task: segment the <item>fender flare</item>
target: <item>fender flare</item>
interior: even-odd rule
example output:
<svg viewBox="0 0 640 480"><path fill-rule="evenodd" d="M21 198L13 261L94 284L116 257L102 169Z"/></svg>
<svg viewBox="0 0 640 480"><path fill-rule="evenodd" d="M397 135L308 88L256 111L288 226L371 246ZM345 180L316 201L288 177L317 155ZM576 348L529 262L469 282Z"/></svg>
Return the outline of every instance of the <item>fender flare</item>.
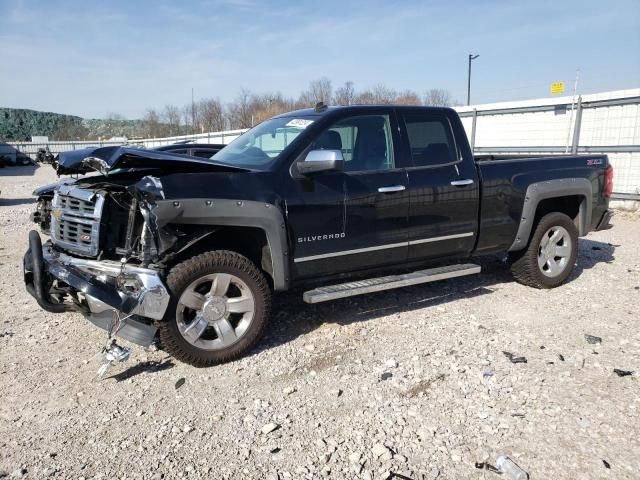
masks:
<svg viewBox="0 0 640 480"><path fill-rule="evenodd" d="M588 233L591 223L593 192L591 182L585 178L565 178L533 183L528 186L525 195L520 222L515 239L508 251L517 251L526 248L530 237L537 208L542 199L559 198L578 195L584 197L580 204L578 216L578 232L581 237Z"/></svg>
<svg viewBox="0 0 640 480"><path fill-rule="evenodd" d="M158 223L158 228L170 223L197 225L250 227L258 228L264 231L271 254L274 290L279 291L287 290L290 282L289 267L289 252L286 226L283 215L279 208L274 204L256 201L206 198L196 198L198 199L160 200L152 207Z"/></svg>

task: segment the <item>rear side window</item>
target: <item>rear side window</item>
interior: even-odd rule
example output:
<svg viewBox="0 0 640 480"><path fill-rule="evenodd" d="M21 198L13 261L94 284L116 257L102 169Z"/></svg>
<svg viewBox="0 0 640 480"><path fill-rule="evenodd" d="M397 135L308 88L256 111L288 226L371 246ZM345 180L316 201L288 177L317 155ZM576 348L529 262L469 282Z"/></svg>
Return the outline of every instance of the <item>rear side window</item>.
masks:
<svg viewBox="0 0 640 480"><path fill-rule="evenodd" d="M204 158L210 158L218 151L216 150L193 150L192 156L194 156Z"/></svg>
<svg viewBox="0 0 640 480"><path fill-rule="evenodd" d="M435 166L453 163L457 160L456 149L451 130L449 124L446 119L432 114L408 113L403 115L413 162L413 166Z"/></svg>
<svg viewBox="0 0 640 480"><path fill-rule="evenodd" d="M342 151L345 162L345 170L355 172L382 170L394 168L393 146L389 117L388 115L360 115L346 118L334 124L319 135L315 141L312 148L317 149L338 149Z"/></svg>

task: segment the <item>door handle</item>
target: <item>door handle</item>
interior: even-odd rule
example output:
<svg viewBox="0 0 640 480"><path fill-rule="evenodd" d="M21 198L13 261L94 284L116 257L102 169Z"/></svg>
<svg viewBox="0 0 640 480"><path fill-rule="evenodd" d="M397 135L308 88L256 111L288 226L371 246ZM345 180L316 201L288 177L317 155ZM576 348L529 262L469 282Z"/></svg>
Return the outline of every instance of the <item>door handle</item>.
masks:
<svg viewBox="0 0 640 480"><path fill-rule="evenodd" d="M462 186L469 185L474 183L474 180L470 179L465 179L461 180L455 180L450 182L451 185L454 186Z"/></svg>
<svg viewBox="0 0 640 480"><path fill-rule="evenodd" d="M393 185L395 186L379 187L377 192L382 193L387 193L403 191L407 188L403 185Z"/></svg>

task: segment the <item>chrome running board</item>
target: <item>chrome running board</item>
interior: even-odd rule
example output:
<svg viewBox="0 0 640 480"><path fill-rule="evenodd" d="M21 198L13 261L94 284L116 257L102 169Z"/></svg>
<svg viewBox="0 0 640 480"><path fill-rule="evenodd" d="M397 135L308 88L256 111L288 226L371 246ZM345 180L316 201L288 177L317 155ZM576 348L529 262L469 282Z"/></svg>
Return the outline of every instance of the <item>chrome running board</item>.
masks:
<svg viewBox="0 0 640 480"><path fill-rule="evenodd" d="M452 278L480 273L481 269L480 265L470 264L459 264L422 270L400 275L394 275L357 281L317 288L303 293L303 298L306 303L316 303L375 292Z"/></svg>

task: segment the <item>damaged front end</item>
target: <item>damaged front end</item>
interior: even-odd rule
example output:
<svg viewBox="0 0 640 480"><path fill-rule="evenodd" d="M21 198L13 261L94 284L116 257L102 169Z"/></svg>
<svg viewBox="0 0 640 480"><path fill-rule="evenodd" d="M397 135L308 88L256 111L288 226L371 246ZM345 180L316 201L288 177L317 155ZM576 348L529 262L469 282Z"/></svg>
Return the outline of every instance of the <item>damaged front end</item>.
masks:
<svg viewBox="0 0 640 480"><path fill-rule="evenodd" d="M174 256L212 232L198 227L159 226L154 210L157 201L164 199L161 181L157 177L136 175L107 180L103 177L92 177L77 181L64 181L38 191L38 203L32 219L50 239L43 244L37 230L30 231L29 248L24 257L24 279L27 290L44 310L56 313L76 311L81 313L94 324L120 337L137 344L146 346L153 342L157 330L155 323L163 318L171 296L163 280L166 263Z"/></svg>
<svg viewBox="0 0 640 480"><path fill-rule="evenodd" d="M79 258L68 255L57 249L50 240L43 247L39 233L32 229L29 236L29 248L24 258L24 278L27 290L43 309L55 313L70 311L78 311L96 325L124 339L143 346L151 345L156 333L155 320L162 320L169 302L169 293L158 271L111 261L101 261ZM114 332L114 311L119 318L126 317Z"/></svg>
<svg viewBox="0 0 640 480"><path fill-rule="evenodd" d="M204 173L220 174L218 178L229 178L229 173L248 170L192 157L128 147L104 147L61 153L54 166L59 174L93 174L78 178L68 178L36 190L37 206L31 218L50 239L43 244L38 231L30 231L29 248L24 258L24 278L27 290L44 310L56 313L71 311L80 312L93 323L115 335L145 347L154 340L157 322L163 319L170 300L170 294L164 282L166 271L177 257L196 243L216 231L216 227L196 221L182 221L183 212L179 207L186 192L183 186ZM180 201L171 200L165 193L165 182L170 179L181 187L172 196L179 196Z"/></svg>

